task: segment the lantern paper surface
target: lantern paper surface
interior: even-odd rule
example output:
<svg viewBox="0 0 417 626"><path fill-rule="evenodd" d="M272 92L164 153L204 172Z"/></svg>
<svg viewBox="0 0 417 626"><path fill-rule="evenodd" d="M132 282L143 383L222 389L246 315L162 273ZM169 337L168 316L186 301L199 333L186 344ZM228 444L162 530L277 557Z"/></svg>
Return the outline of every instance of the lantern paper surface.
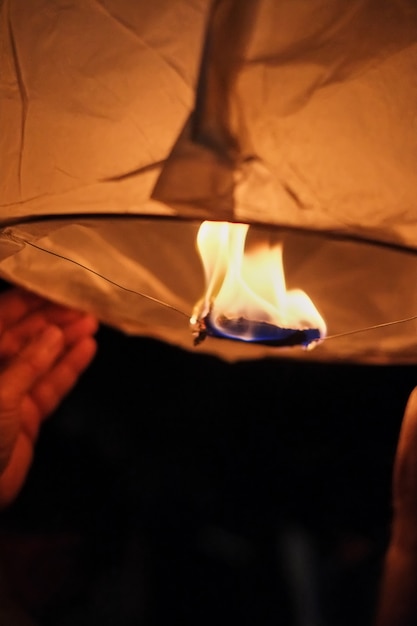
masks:
<svg viewBox="0 0 417 626"><path fill-rule="evenodd" d="M233 359L270 356L380 363L411 363L417 361L417 324L415 320L337 338L333 335L417 316L417 6L414 0L354 0L350 2L317 0L216 0L157 0L153 2L123 0L5 0L0 5L0 275L57 301L92 311L103 321L130 333L155 337L188 348ZM201 220L246 222L255 225L255 234L271 243L283 241L286 282L307 292L326 321L330 337L309 353L297 348L278 348L210 338L194 349L188 319L204 288L204 273L194 244Z"/></svg>

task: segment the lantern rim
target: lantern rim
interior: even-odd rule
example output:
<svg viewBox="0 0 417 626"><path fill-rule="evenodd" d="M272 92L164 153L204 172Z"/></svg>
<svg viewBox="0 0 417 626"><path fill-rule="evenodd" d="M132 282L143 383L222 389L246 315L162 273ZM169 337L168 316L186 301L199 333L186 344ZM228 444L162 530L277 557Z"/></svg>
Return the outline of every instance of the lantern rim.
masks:
<svg viewBox="0 0 417 626"><path fill-rule="evenodd" d="M82 220L97 221L112 219L121 220L134 220L152 222L169 221L187 223L196 223L205 221L207 218L177 215L145 214L134 213L96 212L91 213L81 212L80 213L42 214L15 217L0 220L0 231L11 227L48 222L65 222ZM211 219L207 221L219 222L244 223L261 230L272 230L276 233L280 231L284 234L298 234L309 237L323 237L324 239L343 242L348 242L388 249L417 256L417 242L415 247L402 243L377 239L352 233L347 233L329 229L329 230L298 227L275 223L267 223L253 220L247 221L232 219Z"/></svg>

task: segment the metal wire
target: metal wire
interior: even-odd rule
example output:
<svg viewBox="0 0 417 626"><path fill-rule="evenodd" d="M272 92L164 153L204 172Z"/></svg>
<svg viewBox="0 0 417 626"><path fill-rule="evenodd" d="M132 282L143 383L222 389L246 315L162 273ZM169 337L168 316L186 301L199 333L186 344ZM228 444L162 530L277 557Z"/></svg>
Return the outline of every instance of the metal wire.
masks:
<svg viewBox="0 0 417 626"><path fill-rule="evenodd" d="M91 273L124 291L137 295L169 309L185 317L189 320L190 315L174 306L159 299L144 293L124 286L91 268L77 261L66 256L47 249L27 240L18 238L19 240L32 247L46 253L71 263ZM409 317L356 329L343 332L323 337L320 342L339 338L374 330L417 320L417 314Z"/></svg>
<svg viewBox="0 0 417 626"><path fill-rule="evenodd" d="M326 340L338 338L368 331L386 327L404 323L412 321L417 320L417 314L409 317L398 320L378 324L367 327L357 329L343 332L327 336L322 339Z"/></svg>
<svg viewBox="0 0 417 626"><path fill-rule="evenodd" d="M136 290L124 286L91 268L77 261L66 256L42 247L29 241L21 239L26 244L41 251L71 263L91 273L124 291L137 295L172 310L177 313L189 319L189 314L181 310L176 307L157 298Z"/></svg>

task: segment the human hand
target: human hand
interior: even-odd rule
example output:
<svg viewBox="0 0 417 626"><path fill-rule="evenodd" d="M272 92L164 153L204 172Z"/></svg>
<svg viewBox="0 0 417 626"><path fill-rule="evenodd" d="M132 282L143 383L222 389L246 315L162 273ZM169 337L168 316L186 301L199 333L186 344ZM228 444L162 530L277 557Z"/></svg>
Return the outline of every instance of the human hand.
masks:
<svg viewBox="0 0 417 626"><path fill-rule="evenodd" d="M376 626L414 626L417 622L417 386L409 397L403 420L396 455L393 480L393 522L390 543L386 558L385 567L380 596Z"/></svg>
<svg viewBox="0 0 417 626"><path fill-rule="evenodd" d="M32 461L34 448L42 422L54 411L68 392L72 389L80 375L90 363L96 351L96 343L92 335L97 331L97 321L91 316L53 304L33 294L17 288L0 294L0 507L9 504L17 495L23 484Z"/></svg>

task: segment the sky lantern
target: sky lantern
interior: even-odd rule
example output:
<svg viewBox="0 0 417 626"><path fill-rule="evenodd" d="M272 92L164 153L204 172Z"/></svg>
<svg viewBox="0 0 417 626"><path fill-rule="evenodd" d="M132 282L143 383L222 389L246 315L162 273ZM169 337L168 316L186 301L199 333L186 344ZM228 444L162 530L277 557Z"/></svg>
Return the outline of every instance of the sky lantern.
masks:
<svg viewBox="0 0 417 626"><path fill-rule="evenodd" d="M369 363L416 363L417 353L417 6L414 0L278 0L156 0L152 2L133 0L5 0L0 7L0 276L57 301L94 312L104 322L129 333L153 337L202 353L215 354L230 360L271 356L312 360Z"/></svg>

